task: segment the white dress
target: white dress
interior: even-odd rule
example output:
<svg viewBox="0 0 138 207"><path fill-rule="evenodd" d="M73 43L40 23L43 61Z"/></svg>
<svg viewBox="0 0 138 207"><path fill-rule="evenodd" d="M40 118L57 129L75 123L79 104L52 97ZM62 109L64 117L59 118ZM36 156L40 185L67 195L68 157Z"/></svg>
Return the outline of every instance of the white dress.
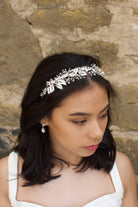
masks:
<svg viewBox="0 0 138 207"><path fill-rule="evenodd" d="M112 180L113 183L115 188L115 192L110 194L107 194L96 199L81 207L121 207L123 195L123 189L122 184L118 171L116 164L115 163L110 173ZM46 207L37 204L23 201L18 201L16 200L17 186L17 176L18 158L18 154L14 152L11 152L9 156L8 166L9 170L9 197L11 204L12 207Z"/></svg>

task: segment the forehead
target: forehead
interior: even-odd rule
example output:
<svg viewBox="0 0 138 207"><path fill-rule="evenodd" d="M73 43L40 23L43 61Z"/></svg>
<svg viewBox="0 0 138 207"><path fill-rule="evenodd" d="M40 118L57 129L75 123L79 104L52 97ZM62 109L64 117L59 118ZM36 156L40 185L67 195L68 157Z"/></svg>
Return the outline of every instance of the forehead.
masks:
<svg viewBox="0 0 138 207"><path fill-rule="evenodd" d="M60 108L65 109L68 111L85 110L89 109L96 108L100 110L106 106L109 102L107 92L103 87L96 83L93 83L89 86L88 86L81 90L73 93L67 97L61 102L60 107Z"/></svg>

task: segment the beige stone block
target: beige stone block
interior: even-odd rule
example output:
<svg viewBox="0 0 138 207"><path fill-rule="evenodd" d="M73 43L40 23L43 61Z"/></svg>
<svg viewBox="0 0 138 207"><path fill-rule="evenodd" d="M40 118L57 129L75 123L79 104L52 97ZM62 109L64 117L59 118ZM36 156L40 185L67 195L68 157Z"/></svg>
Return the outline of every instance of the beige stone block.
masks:
<svg viewBox="0 0 138 207"><path fill-rule="evenodd" d="M17 15L24 19L31 15L36 9L37 11L37 6L34 1L30 0L9 0L9 2L12 8Z"/></svg>
<svg viewBox="0 0 138 207"><path fill-rule="evenodd" d="M122 131L134 130L138 130L138 91L138 84L136 83L132 83L134 84L128 85L116 86L115 88L117 92L117 99L113 101L112 102L112 123L113 125L117 125L120 129Z"/></svg>
<svg viewBox="0 0 138 207"><path fill-rule="evenodd" d="M40 9L55 8L61 6L59 5L64 5L62 4L66 3L66 0L51 0L53 1L49 0L36 0L36 3L39 9Z"/></svg>
<svg viewBox="0 0 138 207"><path fill-rule="evenodd" d="M53 8L54 7L65 8L72 9L72 10L77 8L89 6L104 6L106 5L108 1L106 0L91 0L93 1L89 0L75 0L77 1L71 0L51 0L53 1L49 0L36 0L35 2L38 6L39 9Z"/></svg>
<svg viewBox="0 0 138 207"><path fill-rule="evenodd" d="M24 93L24 89L22 87L18 87L20 86L16 84L9 85L11 84L7 85L1 85L0 88L0 104L1 104L6 107L6 106L10 106L16 108L18 108L19 107Z"/></svg>
<svg viewBox="0 0 138 207"><path fill-rule="evenodd" d="M16 108L10 105L8 107L8 102L6 106L1 103L0 104L0 124L1 128L3 125L3 127L8 126L15 128L15 127L19 127L19 121L20 111L20 107L18 107Z"/></svg>
<svg viewBox="0 0 138 207"><path fill-rule="evenodd" d="M12 143L8 137L0 135L0 159L8 155L9 153L9 152L13 146Z"/></svg>
<svg viewBox="0 0 138 207"><path fill-rule="evenodd" d="M0 62L1 67L0 68L0 85L3 84L11 84L15 83L21 85L25 85L28 80L34 69L39 60L42 58L41 54L41 50L37 40L34 36L27 22L22 20L17 16L15 14L12 10L7 1L0 1L0 56L1 57Z"/></svg>
<svg viewBox="0 0 138 207"><path fill-rule="evenodd" d="M99 1L95 0L85 0L85 3L89 5L97 6L102 5L106 5L108 2L108 0L97 0Z"/></svg>
<svg viewBox="0 0 138 207"><path fill-rule="evenodd" d="M123 106L118 108L117 113L117 118L116 122L119 127L122 131L129 130L138 130L138 105L134 104L128 105L130 104L126 104Z"/></svg>
<svg viewBox="0 0 138 207"><path fill-rule="evenodd" d="M138 15L138 7L134 8L133 9L133 13L134 15Z"/></svg>
<svg viewBox="0 0 138 207"><path fill-rule="evenodd" d="M66 0L59 0L61 1L55 0L50 1L52 0L36 0L36 4L39 5L54 5L52 4L58 5L56 4L60 3L58 4L66 2Z"/></svg>
<svg viewBox="0 0 138 207"><path fill-rule="evenodd" d="M40 28L46 32L48 32L54 34L60 34L62 30L66 30L69 32L73 32L75 28L79 28L86 33L95 31L96 30L101 26L108 26L110 23L112 15L105 7L99 8L100 7L95 8L95 7L84 6L84 7L74 10L56 8L56 9L39 10L29 17L29 20L36 28Z"/></svg>
<svg viewBox="0 0 138 207"><path fill-rule="evenodd" d="M116 92L117 90L118 102L120 102L120 104L122 104L121 102L125 103L134 104L132 103L137 103L138 99L138 83L134 83L136 82L129 84L127 84L127 79L125 84L120 86L116 85L115 88Z"/></svg>

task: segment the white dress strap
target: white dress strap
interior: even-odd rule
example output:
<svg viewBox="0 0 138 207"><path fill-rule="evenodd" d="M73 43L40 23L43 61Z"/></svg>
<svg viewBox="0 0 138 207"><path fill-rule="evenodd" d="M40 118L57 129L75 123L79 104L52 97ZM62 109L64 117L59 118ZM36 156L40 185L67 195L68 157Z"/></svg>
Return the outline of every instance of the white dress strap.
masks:
<svg viewBox="0 0 138 207"><path fill-rule="evenodd" d="M118 170L116 163L114 163L113 167L110 173L112 180L116 191L120 196L122 200L123 197L123 192L124 192L122 183Z"/></svg>
<svg viewBox="0 0 138 207"><path fill-rule="evenodd" d="M18 174L17 176L18 172L18 154L15 152L11 152L9 156L8 164L9 180L9 198L11 202L11 205L14 206L17 204L16 196L17 192L17 178Z"/></svg>

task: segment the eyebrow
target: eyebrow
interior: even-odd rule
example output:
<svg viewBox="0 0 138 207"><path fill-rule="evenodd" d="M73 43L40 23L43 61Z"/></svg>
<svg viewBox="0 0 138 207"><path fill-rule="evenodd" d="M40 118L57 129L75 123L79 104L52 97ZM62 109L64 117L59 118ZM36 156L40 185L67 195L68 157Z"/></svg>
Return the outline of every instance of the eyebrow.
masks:
<svg viewBox="0 0 138 207"><path fill-rule="evenodd" d="M69 114L69 116L91 116L91 114L89 113L80 112L76 112L76 113ZM105 111L105 110L109 108L109 104L108 104L99 112L101 113Z"/></svg>

